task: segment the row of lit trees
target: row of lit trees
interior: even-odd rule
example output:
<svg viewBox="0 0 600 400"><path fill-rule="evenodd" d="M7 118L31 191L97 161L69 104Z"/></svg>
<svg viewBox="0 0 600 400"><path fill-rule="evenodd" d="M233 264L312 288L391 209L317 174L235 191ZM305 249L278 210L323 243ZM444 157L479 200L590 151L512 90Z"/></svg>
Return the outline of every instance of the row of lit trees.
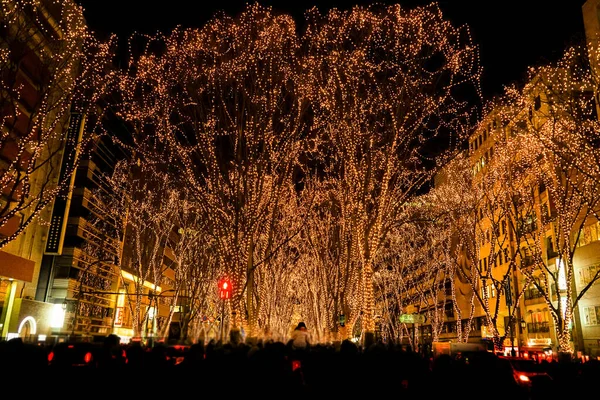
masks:
<svg viewBox="0 0 600 400"><path fill-rule="evenodd" d="M472 176L473 161L456 155L471 131L472 105L466 100L478 94L479 64L467 27L453 27L435 4L411 9L395 6L356 7L347 11L333 10L322 16L315 8L308 11L301 30L289 16L255 4L234 18L222 14L199 29L176 29L168 35L132 36L126 70L108 70L113 42L99 43L85 28L79 10L65 6L59 39L50 31L23 41L30 19L44 10L37 1L3 0L2 5L5 45L1 53L3 121L1 186L7 201L1 204L0 227L7 227L18 213L26 215L15 230L1 239L0 247L14 240L55 197L64 194L81 153L62 154L71 105L88 118L76 149L82 149L99 134L111 135L98 122L104 107L110 106L132 131L134 159L120 163L105 184L114 195L96 194L117 219L105 229L125 241L124 258L117 263L141 279L173 288L172 304L183 304L184 337L201 335L203 317L218 315L215 281L226 274L235 285L228 313L235 334L242 326L249 337L286 338L291 325L302 317L320 340L330 340L343 315L349 328L360 322L364 343L373 342L377 316L386 335L396 341L407 333L395 318L410 305L423 305L435 339L443 327L444 311L437 300L449 293L459 319L473 317L476 304L483 309L497 344L502 340L497 324L500 296L490 299L480 287L492 284L500 295L511 285L512 272L518 270L544 294L555 319L562 349L566 348L572 311L589 286L575 294L572 258L577 248L573 236L589 218L597 218L598 168L598 150L598 123L589 93L598 81L584 48L568 50L560 63L536 70L525 89L508 89L502 104L492 104L501 127L512 125L510 134L498 142L489 173ZM537 200L542 183L557 213L554 249L565 266L567 289L559 293L567 302L553 302L550 289L560 276L548 267L540 234L522 223L541 216ZM29 52L42 55L36 97L29 100L22 75ZM141 333L149 311L138 300L130 303L136 335ZM470 285L470 315L462 317L455 282ZM447 184L421 195L436 172L446 164ZM57 180L49 176L63 159L72 160ZM174 265L164 266L164 247L174 249ZM491 248L488 264L479 263L482 243ZM490 267L503 264L503 277L491 279ZM460 340L467 340L470 326L458 326ZM175 279L165 282L164 267L175 270ZM159 326L165 336L173 312ZM534 261L534 270L521 267L525 259ZM41 43L36 49L17 45L24 42ZM508 246L509 231L520 246ZM144 289L140 286L131 294L139 299ZM515 293L511 313L515 312L519 293ZM40 187L30 191L34 175ZM45 174L34 171L44 165Z"/></svg>
<svg viewBox="0 0 600 400"><path fill-rule="evenodd" d="M415 202L411 200L453 152L436 154L434 168L426 168L428 139L451 134L459 141L471 130L466 107L453 96L461 83L476 84L475 49L461 30L450 29L434 6L408 11L395 7L333 11L325 16L309 11L305 32L299 36L292 20L255 5L236 18L222 17L197 30L174 31L169 37L151 37L122 77L120 115L131 124L147 158L163 158L183 171L182 177L205 218L203 231L215 244L206 255L236 282L231 309L234 327L243 326L251 338L268 332L282 338L296 317L308 320L319 338L326 340L344 315L350 327L360 320L366 341L372 340L377 315L390 338L398 340L407 333L400 331L395 317L412 304L425 305L434 338L442 331L445 310L437 300L451 292L455 314L463 318L454 286L456 279L471 286L469 323L479 306L498 347L502 344L500 303L511 290L510 317L515 319L520 297L529 283L546 293L562 349L566 350L573 306L572 289L560 292L568 301L553 303L548 278L558 280L557 270L548 270L544 235L529 224L541 220L538 189L542 183L554 202L571 190L590 212L571 201L561 207L564 218L575 217L554 236L567 237L596 210L592 195L597 172L584 161L568 167L563 162L595 157L595 121L584 92L590 88L592 70L575 63L581 55L570 49L558 64L532 71L531 83L523 89L508 89L501 103L489 105L505 137L498 133L490 172L473 177L473 160L457 157L445 172L455 169L448 188L438 188ZM571 253L555 249L567 267L567 280L574 284L571 244ZM513 276L518 269L528 279L517 291ZM457 327L461 340L468 340L471 323ZM564 175L570 178L577 171L578 181L568 190ZM480 262L483 245L490 246L486 264ZM490 273L494 265L502 265L502 274ZM433 21L439 22L437 29L423 29ZM494 286L494 298L484 287ZM278 307L287 311L278 319ZM533 259L537 268L527 268ZM569 304L565 314L560 304Z"/></svg>
<svg viewBox="0 0 600 400"><path fill-rule="evenodd" d="M159 152L144 152L145 159L162 158L178 169L208 221L206 227L217 246L213 256L235 284L231 307L234 328L242 325L251 338L264 329L269 295L277 293L277 304L296 303L295 310L322 334L336 326L338 315L343 312L351 324L360 317L366 342L374 340L375 312L374 274L383 246L411 197L431 178L434 149L425 145L433 139L453 137L468 120L468 105L457 96L462 87L477 92L477 52L466 29L452 26L435 5L408 10L399 6L358 8L321 15L310 9L302 34L289 15L277 15L269 9L254 4L234 19L223 15L199 29L176 30L166 37L151 37L133 54L120 84L122 102L116 105L121 118L131 125L137 139L153 140ZM315 237L321 216L332 218L326 237ZM289 270L291 278L274 280L281 269ZM305 190L319 190L318 194L306 196ZM289 319L280 329L289 329Z"/></svg>

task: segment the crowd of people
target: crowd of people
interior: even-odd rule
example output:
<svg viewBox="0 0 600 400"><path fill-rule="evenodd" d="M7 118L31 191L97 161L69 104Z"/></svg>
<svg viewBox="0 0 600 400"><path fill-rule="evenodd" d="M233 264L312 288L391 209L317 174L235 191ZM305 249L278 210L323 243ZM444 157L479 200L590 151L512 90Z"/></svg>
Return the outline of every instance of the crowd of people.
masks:
<svg viewBox="0 0 600 400"><path fill-rule="evenodd" d="M441 398L450 395L465 399L496 398L525 399L542 398L549 393L556 394L561 392L573 395L590 389L600 375L599 361L591 360L584 364L549 362L545 366L554 378L553 386L534 388L537 392L523 387L516 382L509 365L500 357L486 351L463 354L459 357L444 355L430 358L399 345L378 342L365 349L348 339L334 344L312 343L304 323L299 323L287 343L272 340L234 343L211 340L207 343L196 343L183 347L174 358L167 344L156 344L151 348L146 348L140 343L120 344L113 334L100 347L95 367L76 370L77 382L91 384L103 378L104 373L112 380L114 376L156 380L153 393L159 390L169 391L173 382L194 385L199 388L218 388L229 396L260 392L262 397L299 398L333 396L355 398L360 393L367 393L371 396L386 395L390 393L407 398ZM38 346L25 344L14 339L0 344L0 364L14 372L45 366L47 353ZM53 375L53 368L46 368L48 378L54 379L65 372L63 368ZM73 367L68 374L73 376ZM127 387L133 391L136 386Z"/></svg>

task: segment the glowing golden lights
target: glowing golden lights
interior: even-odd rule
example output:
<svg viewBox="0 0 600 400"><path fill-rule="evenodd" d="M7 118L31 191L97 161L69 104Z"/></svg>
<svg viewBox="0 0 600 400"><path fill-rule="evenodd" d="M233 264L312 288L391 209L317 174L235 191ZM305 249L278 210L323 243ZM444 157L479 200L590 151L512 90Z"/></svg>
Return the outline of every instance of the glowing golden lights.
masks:
<svg viewBox="0 0 600 400"><path fill-rule="evenodd" d="M456 135L455 129L470 111L466 104L453 98L456 87L470 85L478 91L479 57L465 27L456 28L443 18L436 5L410 10L399 7L355 7L348 11L334 10L324 15L311 8L301 30L288 15L277 15L269 8L254 4L236 17L220 16L199 29L174 30L169 36L134 36L130 42L132 56L119 86L123 101L117 108L120 116L136 128L137 147L143 149L146 159L167 158L168 163L181 169L188 186L208 218L206 228L215 239L216 249L211 255L236 283L230 309L250 333L263 331L270 320L273 333L285 336L293 314L300 314L324 338L335 325L341 309L351 322L361 318L364 332L374 333L376 301L373 278L382 246L393 232L392 225L414 192L432 176L426 164L434 158L427 151L427 142L443 134ZM282 322L272 322L273 302L292 311ZM327 215L332 235L317 234L320 218ZM337 274L347 280L334 282L319 274L318 270ZM292 278L272 280L283 270ZM337 257L324 256L333 251Z"/></svg>
<svg viewBox="0 0 600 400"><path fill-rule="evenodd" d="M289 16L254 3L235 18L222 14L198 29L176 29L165 35L133 35L129 40L129 58L124 69L108 69L116 38L100 43L87 31L79 7L64 6L60 20L50 15L39 0L2 0L2 14L11 40L25 34L48 73L38 88L36 109L27 110L28 82L17 74L2 83L2 102L17 105L2 116L2 141L18 136L0 179L0 189L14 197L13 204L0 214L0 228L22 211L27 216L15 232L0 240L0 247L15 239L68 184L39 171L59 154L72 105L89 118L79 148L107 133L97 117L106 101L132 131L133 143L119 143L140 157L121 164L106 182L118 196L105 202L110 209L128 214L129 267L142 281L150 281L188 299L190 329L201 329L198 316L216 317L220 310L215 282L219 276L230 276L233 290L225 315L234 328L243 327L250 336L268 335L284 340L299 317L310 325L316 338L327 340L343 314L351 327L360 320L364 339L371 337L380 326L391 341L406 336L392 316L400 310L423 305L436 337L444 323L443 311L434 305L446 281L466 283L485 311L488 324L499 317L489 293L503 294L508 277L517 272L529 283L548 290L550 281L538 272L544 264L545 238L527 218L539 215L540 194L531 195L543 183L557 216L552 229L558 255L565 256L566 286L573 285L572 234L582 222L597 215L600 163L597 119L591 118L590 97L595 79L580 61L588 52L570 48L558 65L532 69L531 81L521 90L510 86L502 100L490 105L471 145L471 158L457 155L471 131L472 107L458 95L464 88L481 96L478 47L472 43L468 27L451 25L435 3L407 10L399 5L359 7L320 14L316 8L308 10L302 27ZM562 347L567 341L573 301L570 289L560 292L567 298L566 314L553 313ZM417 196L442 165L453 159L444 172L447 182L425 196ZM0 49L1 66L13 66L19 56L11 47ZM140 309L133 316L136 335L140 335L145 317ZM32 34L22 30L30 13L40 30ZM164 248L172 249L170 267L164 266ZM67 176L77 167L79 156L66 165ZM455 289L452 285L451 296L460 320ZM489 330L499 339L502 330L492 324ZM468 336L470 327L459 327L459 335ZM523 261L532 259L535 269L527 269ZM20 129L24 117L28 129Z"/></svg>

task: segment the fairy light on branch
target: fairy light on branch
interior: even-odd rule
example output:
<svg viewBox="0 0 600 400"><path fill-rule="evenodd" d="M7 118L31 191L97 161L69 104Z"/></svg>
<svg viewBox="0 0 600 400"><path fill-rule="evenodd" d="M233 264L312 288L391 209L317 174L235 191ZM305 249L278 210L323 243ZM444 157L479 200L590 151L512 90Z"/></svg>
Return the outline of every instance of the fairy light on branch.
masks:
<svg viewBox="0 0 600 400"><path fill-rule="evenodd" d="M354 267L343 270L353 291L344 307L353 312L348 321L361 320L364 332L374 334L375 297L373 275L379 261L381 248L402 208L431 177L435 158L456 150L471 110L453 95L458 87L470 87L478 94L480 69L477 48L471 41L467 27L456 27L444 18L436 4L411 10L400 7L355 7L348 11L334 10L322 16L314 8L306 12L305 30L301 34L291 17L254 4L235 17L220 14L200 29L176 29L168 35L134 35L130 40L129 69L122 74L120 84L122 103L117 106L119 115L134 127L136 146L146 159L162 158L178 169L208 218L207 228L216 241L217 255L227 275L236 282L231 305L236 318L254 334L262 311L251 295L266 292L267 277L254 272L254 265L272 249L294 252L284 244L306 220L297 212L310 207L286 207L286 202L306 200L297 188L300 181L327 180L326 195L343 207L343 214L332 216L332 223L343 224L349 245L342 255ZM332 243L315 240L312 254L323 254ZM314 274L308 258L301 258L296 266L308 275ZM291 278L283 299L292 303L295 280ZM314 283L318 292L336 291L323 280ZM427 143L443 140L437 149ZM331 314L321 325L331 325Z"/></svg>

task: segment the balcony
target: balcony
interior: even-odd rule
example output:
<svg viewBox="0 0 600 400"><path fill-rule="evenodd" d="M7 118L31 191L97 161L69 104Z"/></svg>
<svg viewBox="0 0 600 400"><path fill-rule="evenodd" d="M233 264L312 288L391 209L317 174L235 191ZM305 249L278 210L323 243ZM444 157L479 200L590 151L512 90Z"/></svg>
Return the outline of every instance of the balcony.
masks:
<svg viewBox="0 0 600 400"><path fill-rule="evenodd" d="M525 256L521 261L521 268L527 268L531 267L535 264L534 260L532 256Z"/></svg>
<svg viewBox="0 0 600 400"><path fill-rule="evenodd" d="M531 323L527 323L527 329L528 333L549 333L550 331L550 326L548 322L535 322Z"/></svg>
<svg viewBox="0 0 600 400"><path fill-rule="evenodd" d="M549 260L553 259L554 258L558 257L558 252L557 252L553 249L552 248L548 248L546 252L547 258Z"/></svg>
<svg viewBox="0 0 600 400"><path fill-rule="evenodd" d="M525 305L531 305L543 303L545 302L545 300L541 292L534 288L535 289L527 289L524 293L524 299Z"/></svg>

